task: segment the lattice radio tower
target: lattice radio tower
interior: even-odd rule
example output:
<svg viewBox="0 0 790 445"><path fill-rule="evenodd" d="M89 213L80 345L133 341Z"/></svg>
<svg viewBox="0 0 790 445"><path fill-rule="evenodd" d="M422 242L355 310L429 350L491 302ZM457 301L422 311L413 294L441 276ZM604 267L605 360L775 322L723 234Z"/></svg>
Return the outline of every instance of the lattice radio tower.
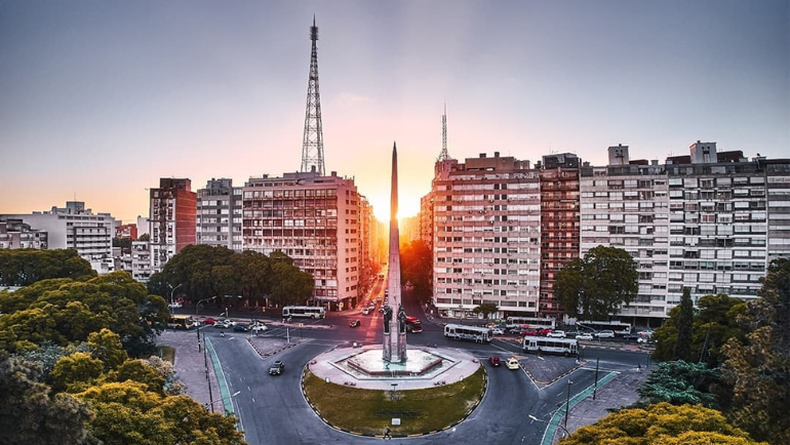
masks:
<svg viewBox="0 0 790 445"><path fill-rule="evenodd" d="M447 132L446 109L446 103L444 106L444 111L442 117L442 149L440 154L438 158L437 157L437 162L446 161L452 159L449 155L447 147Z"/></svg>
<svg viewBox="0 0 790 445"><path fill-rule="evenodd" d="M325 173L321 112L318 73L317 50L318 28L315 24L315 15L310 30L310 36L312 43L311 59L307 93L306 110L302 149L302 157L301 172L317 171L323 177Z"/></svg>

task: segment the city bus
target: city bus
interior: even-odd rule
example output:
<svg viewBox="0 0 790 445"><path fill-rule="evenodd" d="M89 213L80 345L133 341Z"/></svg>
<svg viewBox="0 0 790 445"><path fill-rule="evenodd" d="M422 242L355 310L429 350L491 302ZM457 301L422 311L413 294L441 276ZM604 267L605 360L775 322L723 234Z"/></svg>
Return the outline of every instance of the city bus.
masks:
<svg viewBox="0 0 790 445"><path fill-rule="evenodd" d="M167 323L167 327L171 329L187 330L195 327L195 320L191 316L185 315L172 315Z"/></svg>
<svg viewBox="0 0 790 445"><path fill-rule="evenodd" d="M411 316L407 316L405 320L406 326L406 332L411 333L421 333L422 331L421 321L416 317Z"/></svg>
<svg viewBox="0 0 790 445"><path fill-rule="evenodd" d="M480 343L485 342L490 343L493 338L493 332L491 328L453 324L447 324L444 329L444 336L450 339L459 340L466 340L475 341Z"/></svg>
<svg viewBox="0 0 790 445"><path fill-rule="evenodd" d="M321 306L284 306L282 312L283 318L298 317L310 318L315 319L321 319L325 317L325 308Z"/></svg>
<svg viewBox="0 0 790 445"><path fill-rule="evenodd" d="M531 317L511 316L506 318L506 328L513 329L511 328L522 327L538 329L543 328L555 329L556 325L556 321L554 318L544 317Z"/></svg>
<svg viewBox="0 0 790 445"><path fill-rule="evenodd" d="M596 331L607 330L612 330L617 335L623 335L631 333L631 324L618 321L577 321L576 324L577 328L582 328L591 329Z"/></svg>
<svg viewBox="0 0 790 445"><path fill-rule="evenodd" d="M571 355L576 355L578 352L578 344L576 339L553 338L547 337L527 336L523 338L522 349L527 352L550 353L562 354L566 356Z"/></svg>

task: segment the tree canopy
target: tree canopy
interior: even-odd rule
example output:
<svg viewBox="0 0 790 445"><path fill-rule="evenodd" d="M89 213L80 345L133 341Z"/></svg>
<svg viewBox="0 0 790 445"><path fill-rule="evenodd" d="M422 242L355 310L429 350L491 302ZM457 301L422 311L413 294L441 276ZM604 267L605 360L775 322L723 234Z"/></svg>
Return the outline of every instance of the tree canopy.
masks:
<svg viewBox="0 0 790 445"><path fill-rule="evenodd" d="M496 304L492 303L483 303L473 308L473 312L477 314L482 314L484 318L488 319L490 315L497 312L498 308Z"/></svg>
<svg viewBox="0 0 790 445"><path fill-rule="evenodd" d="M676 405L689 404L695 405L700 404L713 409L717 404L715 396L709 389L710 385L715 383L718 379L718 373L716 369L709 369L704 363L696 364L679 361L661 362L656 369L652 370L647 380L638 390L640 396L639 405L644 406L655 403L666 402Z"/></svg>
<svg viewBox="0 0 790 445"><path fill-rule="evenodd" d="M583 258L579 258L567 263L557 275L554 285L554 294L558 298L565 313L573 317L581 316L589 320L607 320L621 305L629 303L638 292L638 273L632 257L627 251L615 247L597 246L586 253Z"/></svg>
<svg viewBox="0 0 790 445"><path fill-rule="evenodd" d="M747 433L729 424L721 412L700 406L685 405L677 406L666 403L657 403L644 408L625 409L606 416L593 425L582 427L560 442L563 445L586 445L590 444L607 445L648 445L665 444L690 445L694 444L707 445L711 444L732 445L759 445L759 443L750 439Z"/></svg>
<svg viewBox="0 0 790 445"><path fill-rule="evenodd" d="M90 263L80 257L75 249L55 249L47 250L25 249L0 249L0 286L27 286L42 280L56 278L70 278L74 280L81 281L97 276L96 272L92 270Z"/></svg>

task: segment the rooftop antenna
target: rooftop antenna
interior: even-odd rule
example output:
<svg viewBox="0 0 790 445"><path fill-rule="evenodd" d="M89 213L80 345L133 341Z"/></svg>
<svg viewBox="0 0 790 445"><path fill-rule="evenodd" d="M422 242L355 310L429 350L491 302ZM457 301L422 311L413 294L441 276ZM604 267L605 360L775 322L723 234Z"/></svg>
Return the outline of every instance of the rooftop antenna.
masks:
<svg viewBox="0 0 790 445"><path fill-rule="evenodd" d="M452 159L449 155L447 145L447 131L446 108L446 102L444 105L444 111L442 117L442 149L438 158L436 162L446 161Z"/></svg>
<svg viewBox="0 0 790 445"><path fill-rule="evenodd" d="M317 51L318 29L315 23L315 15L313 16L313 24L310 28L310 36L312 43L311 57L304 128L302 150L301 172L317 171L320 176L325 176L325 167L323 147L322 125L319 86L318 72Z"/></svg>

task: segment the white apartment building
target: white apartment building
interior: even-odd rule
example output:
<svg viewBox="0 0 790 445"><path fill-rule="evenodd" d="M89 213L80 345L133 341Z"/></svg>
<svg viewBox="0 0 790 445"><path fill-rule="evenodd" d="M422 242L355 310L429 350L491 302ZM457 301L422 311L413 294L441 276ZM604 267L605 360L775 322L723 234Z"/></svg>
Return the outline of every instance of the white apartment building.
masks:
<svg viewBox="0 0 790 445"><path fill-rule="evenodd" d="M513 315L538 316L540 269L540 171L530 167L529 161L521 161L511 157L502 157L495 151L493 158L482 154L477 158L467 158L463 164L453 159L437 161L431 192L433 221L433 294L434 304L441 314L455 317L466 316L477 306L483 303L494 303L499 309L498 317Z"/></svg>
<svg viewBox="0 0 790 445"><path fill-rule="evenodd" d="M223 246L240 253L243 247L242 230L242 187L233 187L231 179L225 178L213 179L207 181L206 187L197 191L197 208L196 243L217 246Z"/></svg>
<svg viewBox="0 0 790 445"><path fill-rule="evenodd" d="M46 231L32 229L29 224L24 223L22 219L18 218L10 218L0 217L0 249L47 249L47 237L48 235Z"/></svg>
<svg viewBox="0 0 790 445"><path fill-rule="evenodd" d="M115 231L115 219L108 213L94 214L90 209L86 209L84 202L68 201L65 208L52 207L50 211L34 212L30 214L8 214L0 216L7 218L20 219L32 229L47 232L47 249L64 249L71 248L76 249L81 257L91 263L92 268L102 274L114 271L114 262L112 254L112 241Z"/></svg>
<svg viewBox="0 0 790 445"><path fill-rule="evenodd" d="M265 176L250 179L243 188L243 244L245 250L252 250L269 255L276 251L281 251L293 259L296 266L314 276L315 288L310 303L324 305L330 310L342 310L354 307L358 303L360 273L365 260L362 256L361 235L362 227L360 209L362 199L352 179L338 177L335 171L329 176L320 176L314 172L285 173L282 177Z"/></svg>
<svg viewBox="0 0 790 445"><path fill-rule="evenodd" d="M668 180L665 167L654 162L651 166L645 162L629 164L628 146L609 147L609 165L605 167L582 166L580 178L580 247L582 256L591 249L600 245L618 247L630 253L636 262L639 275L638 294L631 304L622 308L619 315L628 316L664 318L674 304L667 304L669 245L669 209Z"/></svg>
<svg viewBox="0 0 790 445"><path fill-rule="evenodd" d="M766 176L767 209L768 223L767 227L768 249L767 253L769 261L778 258L790 258L790 160L766 160L758 157L756 161L765 166Z"/></svg>

